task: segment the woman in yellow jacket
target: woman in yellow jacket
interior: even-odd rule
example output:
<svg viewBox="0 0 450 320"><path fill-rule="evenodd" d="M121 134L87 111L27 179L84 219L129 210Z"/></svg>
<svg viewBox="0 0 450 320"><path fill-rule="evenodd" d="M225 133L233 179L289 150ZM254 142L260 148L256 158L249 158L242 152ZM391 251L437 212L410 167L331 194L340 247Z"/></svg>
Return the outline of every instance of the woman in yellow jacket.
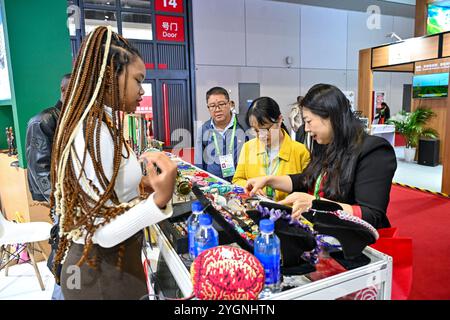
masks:
<svg viewBox="0 0 450 320"><path fill-rule="evenodd" d="M284 175L300 173L305 169L309 162L310 158L309 152L304 145L291 139L283 122L282 116L278 104L271 97L261 97L253 101L247 113L247 120L253 131L255 138L245 143L240 154L235 174L231 183L245 187L248 179L262 176L275 175L279 176ZM276 201L281 201L289 194L279 191L275 191L272 187L266 186L264 195Z"/></svg>

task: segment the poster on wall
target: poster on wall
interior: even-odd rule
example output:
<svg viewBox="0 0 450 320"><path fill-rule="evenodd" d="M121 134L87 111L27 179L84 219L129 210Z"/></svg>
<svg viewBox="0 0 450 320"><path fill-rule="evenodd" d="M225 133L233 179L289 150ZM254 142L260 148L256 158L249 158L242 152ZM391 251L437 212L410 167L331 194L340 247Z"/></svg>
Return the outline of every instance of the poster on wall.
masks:
<svg viewBox="0 0 450 320"><path fill-rule="evenodd" d="M0 100L10 100L11 96L9 78L6 52L5 29L3 26L3 22L2 9L0 6Z"/></svg>

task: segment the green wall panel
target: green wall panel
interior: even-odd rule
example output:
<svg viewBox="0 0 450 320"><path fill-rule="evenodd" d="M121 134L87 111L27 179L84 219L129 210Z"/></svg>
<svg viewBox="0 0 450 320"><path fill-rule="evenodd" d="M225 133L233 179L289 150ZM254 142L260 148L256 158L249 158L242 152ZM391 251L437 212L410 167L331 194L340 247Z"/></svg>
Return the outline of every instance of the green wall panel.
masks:
<svg viewBox="0 0 450 320"><path fill-rule="evenodd" d="M62 76L71 71L71 53L69 32L67 26L67 2L50 0L1 0L4 6L7 34L7 46L9 46L9 54L10 68L12 75L12 109L19 156L20 167L26 167L26 161L24 151L25 147L26 129L28 120L37 113L55 104L59 96L59 86Z"/></svg>

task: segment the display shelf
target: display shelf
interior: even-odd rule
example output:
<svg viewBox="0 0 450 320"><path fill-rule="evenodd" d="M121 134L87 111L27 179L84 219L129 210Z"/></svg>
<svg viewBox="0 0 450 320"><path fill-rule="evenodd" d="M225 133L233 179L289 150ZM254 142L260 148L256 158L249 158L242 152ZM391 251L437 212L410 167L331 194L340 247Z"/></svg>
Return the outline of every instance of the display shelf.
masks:
<svg viewBox="0 0 450 320"><path fill-rule="evenodd" d="M178 286L185 297L190 296L193 290L193 286L191 281L190 274L188 270L181 260L180 256L176 253L171 244L158 225L153 225L152 230L157 236L156 242L159 249L162 257L165 261Z"/></svg>
<svg viewBox="0 0 450 320"><path fill-rule="evenodd" d="M311 300L320 300L351 299L352 293L356 297L360 296L361 298L368 297L374 300L390 300L391 296L392 262L392 258L374 249L368 247L362 252L372 260L368 265L344 272L315 281L311 281L300 286L274 295L268 298L268 300L290 300L294 299ZM302 276L303 280L308 281L308 275Z"/></svg>
<svg viewBox="0 0 450 320"><path fill-rule="evenodd" d="M353 299L389 300L391 296L392 270L392 258L367 246L362 253L370 259L369 264L350 270L346 270L341 266L325 252L320 257L319 263L316 267L316 271L300 276L286 276L282 285L286 290L266 298L268 300L319 299L323 300L340 299L348 300ZM163 278L166 283L162 286L172 293L179 292L184 298L192 295L192 285L189 270L189 264L185 256L177 254L171 244L158 225L153 225L151 228L156 238L156 242L160 253L158 265L165 270L156 270L155 275L164 274ZM173 160L184 162L183 160L174 157ZM164 297L171 295L163 292ZM210 174L211 177L218 178Z"/></svg>
<svg viewBox="0 0 450 320"><path fill-rule="evenodd" d="M362 252L371 259L369 264L352 270L348 270L319 280L312 280L312 274L308 274L300 276L290 277L286 277L284 281L295 282L299 286L275 294L263 300L328 300L341 299L348 300L352 299L371 300L390 300L391 296L392 270L392 258L374 249L368 247ZM172 276L170 280L165 277L166 281L173 282L170 286L176 285L180 290L185 298L192 295L192 285L189 271L182 259L175 251L168 240L162 232L158 225L156 225L151 228L155 232L157 239L157 244L160 251L160 255L159 259L163 259Z"/></svg>

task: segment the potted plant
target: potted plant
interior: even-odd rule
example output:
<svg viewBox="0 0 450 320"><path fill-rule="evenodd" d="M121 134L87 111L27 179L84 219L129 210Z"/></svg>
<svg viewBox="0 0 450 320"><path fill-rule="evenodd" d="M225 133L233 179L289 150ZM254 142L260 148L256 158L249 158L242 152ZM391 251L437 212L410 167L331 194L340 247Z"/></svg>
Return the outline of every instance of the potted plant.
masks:
<svg viewBox="0 0 450 320"><path fill-rule="evenodd" d="M405 161L410 162L414 160L418 143L420 137L433 138L437 138L438 134L436 130L425 126L430 119L436 115L431 109L425 108L419 108L412 112L401 111L386 122L395 125L396 131L404 136L406 141L405 154Z"/></svg>

